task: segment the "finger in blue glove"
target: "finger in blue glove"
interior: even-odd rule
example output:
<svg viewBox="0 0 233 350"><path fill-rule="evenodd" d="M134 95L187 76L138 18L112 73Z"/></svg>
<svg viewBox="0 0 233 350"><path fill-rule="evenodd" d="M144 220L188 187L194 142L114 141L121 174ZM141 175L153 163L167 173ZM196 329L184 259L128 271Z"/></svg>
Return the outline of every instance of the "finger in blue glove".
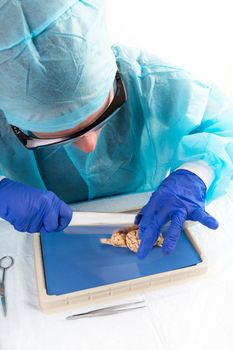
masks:
<svg viewBox="0 0 233 350"><path fill-rule="evenodd" d="M6 178L0 181L0 216L12 224L17 231L33 233L36 232L47 232L63 230L69 223L72 217L72 211L70 207L56 196L53 192L39 189L13 181Z"/></svg>
<svg viewBox="0 0 233 350"><path fill-rule="evenodd" d="M138 257L143 258L149 253L158 237L161 229L168 221L171 221L170 227L166 233L162 249L163 253L168 254L174 250L184 225L185 220L197 221L211 229L215 229L219 226L217 220L205 211L205 205L206 187L203 181L195 174L187 170L180 169L172 173L165 179L162 182L156 191L155 190L148 202L135 217L135 224L138 224L139 228L139 237L141 241L138 252Z"/></svg>

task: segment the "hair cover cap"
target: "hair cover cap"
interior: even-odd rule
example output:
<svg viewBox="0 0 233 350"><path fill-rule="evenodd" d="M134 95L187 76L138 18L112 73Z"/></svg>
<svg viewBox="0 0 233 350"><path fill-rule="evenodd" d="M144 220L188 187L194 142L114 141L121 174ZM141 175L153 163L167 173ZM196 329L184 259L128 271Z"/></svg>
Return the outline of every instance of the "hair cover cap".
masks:
<svg viewBox="0 0 233 350"><path fill-rule="evenodd" d="M46 132L69 129L80 123L92 113L99 109L107 98L115 77L116 69L115 57L112 51L106 36L104 1L100 0L89 0L85 1L79 0L0 0L0 107L4 112L8 122L26 130Z"/></svg>

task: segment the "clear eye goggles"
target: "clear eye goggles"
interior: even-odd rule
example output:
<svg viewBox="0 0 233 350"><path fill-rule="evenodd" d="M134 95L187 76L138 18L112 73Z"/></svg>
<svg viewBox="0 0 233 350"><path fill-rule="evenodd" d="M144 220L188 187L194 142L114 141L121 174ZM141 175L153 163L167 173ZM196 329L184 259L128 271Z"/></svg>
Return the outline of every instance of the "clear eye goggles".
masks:
<svg viewBox="0 0 233 350"><path fill-rule="evenodd" d="M126 100L126 93L125 89L124 84L118 71L115 78L116 80L116 92L113 99L111 103L102 115L95 121L86 127L68 136L59 137L53 138L40 138L32 136L27 135L21 130L17 126L11 125L12 130L19 140L27 149L31 150L52 145L69 143L70 142L74 142L85 135L101 128L111 119L111 117L116 110L121 107Z"/></svg>

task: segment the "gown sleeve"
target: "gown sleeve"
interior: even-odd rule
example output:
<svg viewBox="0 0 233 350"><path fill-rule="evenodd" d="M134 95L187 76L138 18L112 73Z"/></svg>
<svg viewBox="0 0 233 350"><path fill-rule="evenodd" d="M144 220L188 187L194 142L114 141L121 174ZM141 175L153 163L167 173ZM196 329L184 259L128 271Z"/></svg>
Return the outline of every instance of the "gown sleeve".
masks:
<svg viewBox="0 0 233 350"><path fill-rule="evenodd" d="M183 164L183 165L176 169L176 170L181 169L187 170L192 172L201 178L202 180L205 184L207 189L209 188L213 180L214 176L214 174L212 168L204 161L200 161L202 160L194 162L186 163Z"/></svg>
<svg viewBox="0 0 233 350"><path fill-rule="evenodd" d="M213 85L210 90L205 110L201 122L188 134L183 136L176 150L171 169L172 172L177 168L188 162L194 162L200 160L204 161L213 169L213 181L208 189L206 199L207 203L221 195L225 194L230 181L233 175L233 106L232 101L221 92L219 88Z"/></svg>

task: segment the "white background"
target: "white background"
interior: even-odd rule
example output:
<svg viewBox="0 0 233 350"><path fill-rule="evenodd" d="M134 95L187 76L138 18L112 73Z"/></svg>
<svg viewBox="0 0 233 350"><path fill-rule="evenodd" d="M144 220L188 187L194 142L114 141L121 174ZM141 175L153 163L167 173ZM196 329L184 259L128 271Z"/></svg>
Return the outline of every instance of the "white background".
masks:
<svg viewBox="0 0 233 350"><path fill-rule="evenodd" d="M173 63L189 69L196 73L201 77L210 79L223 89L227 94L233 96L233 6L233 2L228 0L215 1L213 0L165 0L161 1L145 0L141 1L137 0L107 0L107 20L110 39L112 43L121 43L130 46L144 49Z"/></svg>

